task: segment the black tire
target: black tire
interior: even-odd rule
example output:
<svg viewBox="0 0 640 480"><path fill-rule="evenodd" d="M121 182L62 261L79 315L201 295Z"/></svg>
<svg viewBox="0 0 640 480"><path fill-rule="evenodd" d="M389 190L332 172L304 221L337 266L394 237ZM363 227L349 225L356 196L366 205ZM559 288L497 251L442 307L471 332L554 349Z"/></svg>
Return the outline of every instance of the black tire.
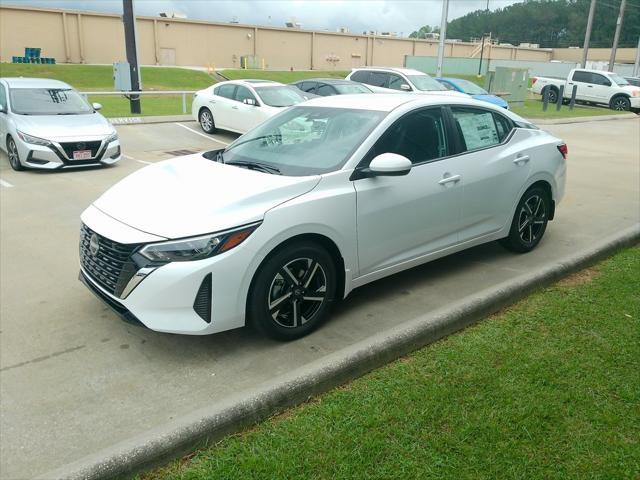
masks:
<svg viewBox="0 0 640 480"><path fill-rule="evenodd" d="M24 166L20 162L19 153L16 146L15 142L11 136L9 136L6 143L8 156L10 165L14 171L20 171L24 170Z"/></svg>
<svg viewBox="0 0 640 480"><path fill-rule="evenodd" d="M215 133L217 130L215 126L215 122L213 116L211 112L208 108L204 107L199 111L199 115L198 117L200 125L203 131L209 134Z"/></svg>
<svg viewBox="0 0 640 480"><path fill-rule="evenodd" d="M546 230L549 214L551 210L551 200L547 191L540 187L532 187L523 194L517 206L512 222L509 234L506 238L500 240L500 243L509 250L519 253L525 253L534 249L538 244L542 238Z"/></svg>
<svg viewBox="0 0 640 480"><path fill-rule="evenodd" d="M611 109L618 111L629 111L631 108L631 104L629 98L625 96L620 95L612 98L609 105Z"/></svg>
<svg viewBox="0 0 640 480"><path fill-rule="evenodd" d="M556 104L556 103L558 99L558 92L555 88L549 87L544 87L549 90L548 91L548 100L549 104Z"/></svg>
<svg viewBox="0 0 640 480"><path fill-rule="evenodd" d="M300 242L279 250L265 261L254 277L247 302L247 317L250 323L262 333L277 340L289 341L305 336L314 330L329 316L336 290L336 270L332 258L326 250L317 244L309 242Z"/></svg>

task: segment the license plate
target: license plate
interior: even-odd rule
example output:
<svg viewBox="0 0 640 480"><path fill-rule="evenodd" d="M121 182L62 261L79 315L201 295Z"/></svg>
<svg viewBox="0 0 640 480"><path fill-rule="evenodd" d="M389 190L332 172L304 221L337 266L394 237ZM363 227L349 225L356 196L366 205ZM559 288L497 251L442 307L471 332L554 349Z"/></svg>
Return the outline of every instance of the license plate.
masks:
<svg viewBox="0 0 640 480"><path fill-rule="evenodd" d="M90 150L80 150L78 151L73 151L73 160L82 160L91 159L92 155Z"/></svg>

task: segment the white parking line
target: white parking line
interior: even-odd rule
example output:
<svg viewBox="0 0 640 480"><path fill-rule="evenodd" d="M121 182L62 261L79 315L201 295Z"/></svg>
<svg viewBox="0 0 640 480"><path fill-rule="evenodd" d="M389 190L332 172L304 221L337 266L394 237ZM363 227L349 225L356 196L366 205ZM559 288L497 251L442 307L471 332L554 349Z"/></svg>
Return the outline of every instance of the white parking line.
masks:
<svg viewBox="0 0 640 480"><path fill-rule="evenodd" d="M0 185L7 188L12 188L14 185L2 179L0 179Z"/></svg>
<svg viewBox="0 0 640 480"><path fill-rule="evenodd" d="M230 144L231 143L226 142L210 137L210 136L197 131L187 126L180 123L175 122L175 124L196 134L215 142L222 144L226 146Z"/></svg>
<svg viewBox="0 0 640 480"><path fill-rule="evenodd" d="M154 162L143 161L143 160L136 159L132 157L127 155L123 155L124 157L124 158L138 162L143 164L150 165Z"/></svg>

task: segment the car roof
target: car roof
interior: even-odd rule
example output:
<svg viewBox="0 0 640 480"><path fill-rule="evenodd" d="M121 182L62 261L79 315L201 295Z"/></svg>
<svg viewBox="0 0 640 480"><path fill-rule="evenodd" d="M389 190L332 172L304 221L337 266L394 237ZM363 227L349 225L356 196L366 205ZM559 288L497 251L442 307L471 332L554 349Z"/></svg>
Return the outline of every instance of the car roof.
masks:
<svg viewBox="0 0 640 480"><path fill-rule="evenodd" d="M343 108L390 112L403 105L411 103L417 107L447 104L456 104L474 106L480 106L484 108L492 108L490 104L478 101L471 98L462 98L445 95L432 94L426 95L418 95L410 93L393 93L385 94L374 93L370 94L359 94L339 95L313 98L301 104L301 106L311 106L335 108Z"/></svg>
<svg viewBox="0 0 640 480"><path fill-rule="evenodd" d="M72 88L69 84L57 80L42 78L16 77L2 77L1 79L5 81L10 88L43 88L66 89Z"/></svg>
<svg viewBox="0 0 640 480"><path fill-rule="evenodd" d="M406 75L427 75L426 73L413 69L404 68L388 67L363 67L359 68L353 68L352 72L364 70L362 71L376 71L391 72L400 73Z"/></svg>
<svg viewBox="0 0 640 480"><path fill-rule="evenodd" d="M232 84L248 86L254 87L261 86L285 86L282 83L268 80L254 79L241 79L237 80L232 80L223 82L219 82L218 85L227 84Z"/></svg>
<svg viewBox="0 0 640 480"><path fill-rule="evenodd" d="M361 83L349 80L344 79L330 78L311 78L307 79L302 79L294 83L311 82L320 82L332 85L349 85L353 84L362 85Z"/></svg>

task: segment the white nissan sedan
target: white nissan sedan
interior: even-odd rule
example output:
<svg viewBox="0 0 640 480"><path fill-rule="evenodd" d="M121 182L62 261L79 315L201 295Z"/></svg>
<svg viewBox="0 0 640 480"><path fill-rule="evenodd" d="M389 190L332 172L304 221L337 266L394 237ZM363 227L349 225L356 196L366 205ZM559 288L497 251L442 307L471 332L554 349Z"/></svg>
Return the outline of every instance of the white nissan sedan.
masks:
<svg viewBox="0 0 640 480"><path fill-rule="evenodd" d="M198 121L203 131L210 134L219 129L240 133L244 133L290 106L300 103L315 95L306 94L294 87L275 82L264 80L238 80L219 83L206 89L196 92L192 104L192 115L194 120Z"/></svg>
<svg viewBox="0 0 640 480"><path fill-rule="evenodd" d="M541 130L507 110L474 100L450 97L382 94L320 97L288 109L238 139L227 148L168 160L143 168L119 182L83 212L80 240L80 278L92 291L125 318L157 331L190 334L209 334L252 324L265 334L278 339L295 339L310 332L328 318L333 302L366 283L479 244L497 240L514 252L528 252L539 244L564 192L567 148L563 141Z"/></svg>
<svg viewBox="0 0 640 480"><path fill-rule="evenodd" d="M117 132L108 120L96 111L102 107L98 104L90 104L68 84L55 80L35 78L6 78L0 78L0 149L6 150L12 169L19 170L26 168L51 170L113 164L121 160L121 151Z"/></svg>

